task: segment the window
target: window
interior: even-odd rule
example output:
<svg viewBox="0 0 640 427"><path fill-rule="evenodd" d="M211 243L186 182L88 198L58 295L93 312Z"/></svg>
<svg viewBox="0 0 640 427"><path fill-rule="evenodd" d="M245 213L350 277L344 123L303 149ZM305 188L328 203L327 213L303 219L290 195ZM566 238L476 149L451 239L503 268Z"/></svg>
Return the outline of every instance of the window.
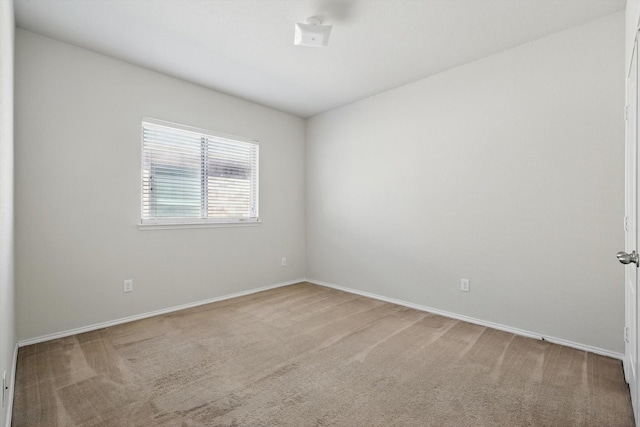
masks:
<svg viewBox="0 0 640 427"><path fill-rule="evenodd" d="M142 125L142 197L141 224L146 225L243 223L258 222L258 167L259 147L256 142L202 130L144 118Z"/></svg>

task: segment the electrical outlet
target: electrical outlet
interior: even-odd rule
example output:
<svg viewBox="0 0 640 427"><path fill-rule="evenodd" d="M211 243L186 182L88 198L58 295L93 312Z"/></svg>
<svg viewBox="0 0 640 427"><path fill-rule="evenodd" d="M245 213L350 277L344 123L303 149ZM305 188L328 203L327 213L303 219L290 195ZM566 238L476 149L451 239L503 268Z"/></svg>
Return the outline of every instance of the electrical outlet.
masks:
<svg viewBox="0 0 640 427"><path fill-rule="evenodd" d="M470 280L468 279L461 279L461 281L460 290L464 292L470 292Z"/></svg>
<svg viewBox="0 0 640 427"><path fill-rule="evenodd" d="M286 257L282 257L281 260L281 267L285 267L287 265L287 261Z"/></svg>
<svg viewBox="0 0 640 427"><path fill-rule="evenodd" d="M123 290L124 293L131 292L133 291L133 280L131 279L126 279L125 281L124 279Z"/></svg>

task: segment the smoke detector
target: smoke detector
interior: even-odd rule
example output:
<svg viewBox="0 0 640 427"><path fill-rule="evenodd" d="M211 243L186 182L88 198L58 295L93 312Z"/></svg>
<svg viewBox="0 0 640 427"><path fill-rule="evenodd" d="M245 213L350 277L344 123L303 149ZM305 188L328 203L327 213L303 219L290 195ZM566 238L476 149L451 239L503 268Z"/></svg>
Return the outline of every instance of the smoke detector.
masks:
<svg viewBox="0 0 640 427"><path fill-rule="evenodd" d="M332 25L322 25L322 20L318 17L311 17L306 20L306 23L295 23L295 30L294 45L298 46L317 47L326 47L328 44L330 34L332 29Z"/></svg>

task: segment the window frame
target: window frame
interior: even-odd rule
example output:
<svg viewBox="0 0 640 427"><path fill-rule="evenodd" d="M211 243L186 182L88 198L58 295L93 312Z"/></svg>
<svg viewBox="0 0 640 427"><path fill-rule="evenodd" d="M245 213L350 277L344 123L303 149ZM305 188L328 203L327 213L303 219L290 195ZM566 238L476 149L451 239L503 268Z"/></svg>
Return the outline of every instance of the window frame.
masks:
<svg viewBox="0 0 640 427"><path fill-rule="evenodd" d="M187 228L232 227L241 226L257 226L261 224L259 213L259 181L260 145L258 140L238 136L180 124L147 117L143 117L140 123L140 192L140 220L137 227L141 230ZM214 218L177 217L145 219L144 214L144 164L145 160L144 133L145 125L158 126L199 134L204 138L221 139L255 145L256 149L255 178L255 205L256 217Z"/></svg>

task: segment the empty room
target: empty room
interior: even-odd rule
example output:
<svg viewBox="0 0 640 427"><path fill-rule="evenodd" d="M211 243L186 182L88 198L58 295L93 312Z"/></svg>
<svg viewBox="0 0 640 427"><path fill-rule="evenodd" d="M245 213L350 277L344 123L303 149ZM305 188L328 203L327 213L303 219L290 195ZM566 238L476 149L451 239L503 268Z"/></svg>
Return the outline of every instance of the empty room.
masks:
<svg viewBox="0 0 640 427"><path fill-rule="evenodd" d="M0 323L1 425L9 426L638 426L639 292L638 54L639 0L0 0Z"/></svg>

